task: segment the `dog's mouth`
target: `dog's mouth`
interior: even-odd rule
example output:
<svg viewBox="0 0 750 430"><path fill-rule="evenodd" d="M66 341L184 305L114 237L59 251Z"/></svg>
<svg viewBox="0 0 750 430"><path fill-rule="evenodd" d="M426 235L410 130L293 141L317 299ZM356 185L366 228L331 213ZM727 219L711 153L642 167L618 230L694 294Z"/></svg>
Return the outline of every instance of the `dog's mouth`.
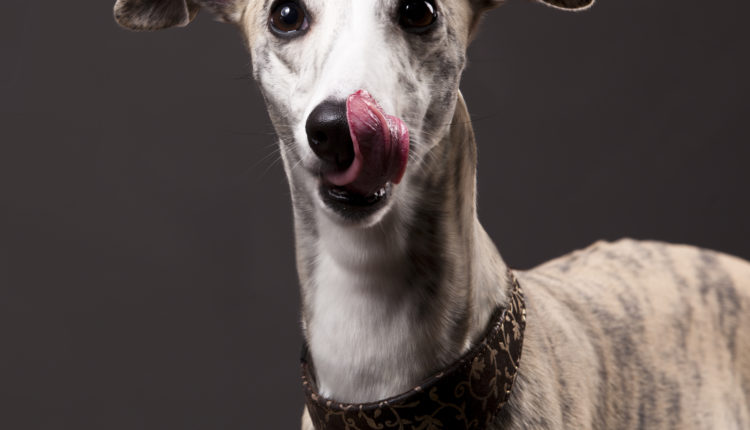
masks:
<svg viewBox="0 0 750 430"><path fill-rule="evenodd" d="M357 221L366 218L379 210L385 206L391 194L392 188L392 183L387 183L373 193L367 194L361 194L343 187L322 183L318 190L321 198L326 205L344 218L351 221Z"/></svg>
<svg viewBox="0 0 750 430"><path fill-rule="evenodd" d="M394 184L398 184L404 176L407 164L409 151L409 131L403 121L395 116L387 115L367 91L361 90L348 97L346 105L346 116L354 154L353 162L344 169L326 171L321 174L320 194L325 204L346 218L363 218L384 207L392 191Z"/></svg>

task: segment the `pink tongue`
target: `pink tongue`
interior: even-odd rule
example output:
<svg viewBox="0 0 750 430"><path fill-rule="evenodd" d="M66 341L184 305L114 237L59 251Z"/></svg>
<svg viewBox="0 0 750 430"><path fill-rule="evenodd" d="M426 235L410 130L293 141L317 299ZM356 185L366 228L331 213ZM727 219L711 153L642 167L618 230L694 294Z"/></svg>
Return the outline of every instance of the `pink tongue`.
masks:
<svg viewBox="0 0 750 430"><path fill-rule="evenodd" d="M360 90L348 97L347 104L347 118L354 147L355 158L353 162L346 170L339 172L331 172L325 175L326 180L334 185L343 186L362 195L370 195L376 192L389 181L396 184L402 179L407 165L409 148L409 132L404 122L394 116L386 115L371 95L366 90Z"/></svg>

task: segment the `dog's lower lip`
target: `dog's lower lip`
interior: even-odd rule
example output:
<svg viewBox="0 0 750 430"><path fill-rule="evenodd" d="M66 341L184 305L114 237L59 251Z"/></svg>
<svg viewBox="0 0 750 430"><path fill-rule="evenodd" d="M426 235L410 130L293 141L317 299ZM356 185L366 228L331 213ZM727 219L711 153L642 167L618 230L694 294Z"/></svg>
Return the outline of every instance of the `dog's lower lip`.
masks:
<svg viewBox="0 0 750 430"><path fill-rule="evenodd" d="M340 216L350 221L360 221L365 219L372 215L385 206L389 198L392 185L387 183L381 187L374 193L367 195L363 195L347 189L343 187L334 186L326 183L321 183L319 191L320 197L325 205Z"/></svg>
<svg viewBox="0 0 750 430"><path fill-rule="evenodd" d="M324 191L329 197L338 202L354 206L369 206L377 203L385 197L387 193L386 189L387 185L385 185L373 194L367 195L362 195L349 191L343 187L331 186L324 186Z"/></svg>

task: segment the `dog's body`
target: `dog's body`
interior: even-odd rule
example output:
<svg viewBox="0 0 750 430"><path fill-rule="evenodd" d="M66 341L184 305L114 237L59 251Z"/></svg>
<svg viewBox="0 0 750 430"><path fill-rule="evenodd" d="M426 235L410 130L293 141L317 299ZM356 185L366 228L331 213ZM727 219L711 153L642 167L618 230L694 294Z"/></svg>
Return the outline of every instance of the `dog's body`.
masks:
<svg viewBox="0 0 750 430"><path fill-rule="evenodd" d="M154 29L187 24L202 5L242 27L253 58L253 67L279 138L294 207L298 270L302 288L303 326L321 395L345 402L370 402L401 393L458 358L481 338L493 310L508 300L510 284L502 258L476 216L476 147L468 113L458 90L466 49L483 11L497 4L495 0L302 0L276 1L252 0L118 0L115 12L119 23L134 29ZM750 330L750 264L730 256L683 246L623 241L612 244L599 244L517 275L526 295L527 325L518 376L509 400L496 419L495 429L582 428L750 429ZM588 7L591 0L541 0L560 9ZM314 428L305 414L302 428Z"/></svg>
<svg viewBox="0 0 750 430"><path fill-rule="evenodd" d="M690 246L628 240L613 243L601 242L546 263L528 272L516 272L526 296L527 322L522 363L509 402L501 412L495 429L750 429L750 299L750 264L735 257ZM303 430L314 429L305 416Z"/></svg>
<svg viewBox="0 0 750 430"><path fill-rule="evenodd" d="M637 428L642 429L750 429L750 345L750 265L734 257L691 247L652 242L622 240L615 243L598 243L517 275L527 295L527 323L523 357L517 382L499 428L520 429L550 428L593 429Z"/></svg>

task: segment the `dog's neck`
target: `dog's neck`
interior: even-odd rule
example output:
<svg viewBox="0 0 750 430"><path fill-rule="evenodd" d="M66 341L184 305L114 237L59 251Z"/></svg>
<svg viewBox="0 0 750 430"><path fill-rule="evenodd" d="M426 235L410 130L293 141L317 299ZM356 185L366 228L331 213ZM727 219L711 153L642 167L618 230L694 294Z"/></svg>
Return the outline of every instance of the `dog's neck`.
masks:
<svg viewBox="0 0 750 430"><path fill-rule="evenodd" d="M302 284L303 325L321 394L341 401L360 402L377 400L406 391L425 377L458 358L483 331L493 309L504 300L509 287L504 263L476 217L476 146L466 107L459 94L451 124L446 127L441 141L424 158L423 165L408 174L395 196L401 199L377 226L367 229L342 227L321 214L316 216L309 199L292 189L295 211L298 268Z"/></svg>

